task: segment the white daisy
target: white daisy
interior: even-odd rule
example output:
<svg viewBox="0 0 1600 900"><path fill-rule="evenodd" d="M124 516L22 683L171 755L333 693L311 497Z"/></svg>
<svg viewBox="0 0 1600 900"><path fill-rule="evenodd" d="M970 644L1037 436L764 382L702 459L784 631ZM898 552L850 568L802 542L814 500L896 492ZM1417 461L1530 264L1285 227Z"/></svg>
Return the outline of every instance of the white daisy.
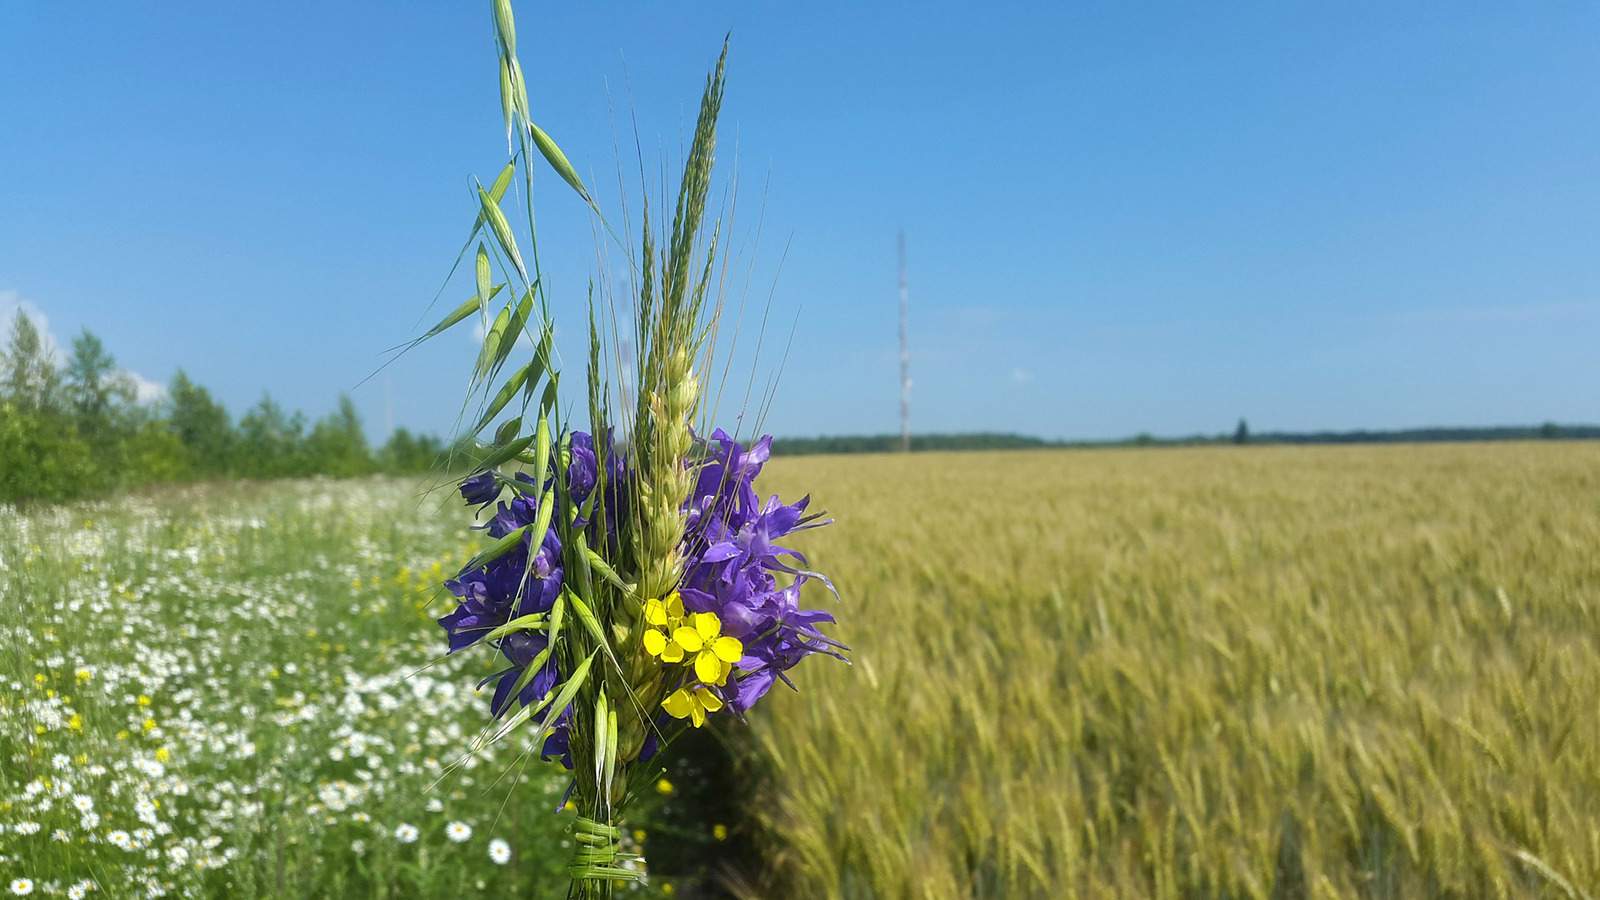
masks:
<svg viewBox="0 0 1600 900"><path fill-rule="evenodd" d="M445 831L447 838L453 842L462 843L470 839L472 834L472 830L470 826L461 822L451 822L446 827Z"/></svg>
<svg viewBox="0 0 1600 900"><path fill-rule="evenodd" d="M498 838L491 840L488 846L488 851L490 859L495 863L501 865L508 863L511 857L511 847L505 840Z"/></svg>
<svg viewBox="0 0 1600 900"><path fill-rule="evenodd" d="M394 836L397 841L408 844L416 841L419 836L419 831L416 826L406 823L401 823L394 829Z"/></svg>
<svg viewBox="0 0 1600 900"><path fill-rule="evenodd" d="M32 893L34 889L34 884L30 879L24 878L18 878L11 881L10 886L11 890L14 895L27 895Z"/></svg>

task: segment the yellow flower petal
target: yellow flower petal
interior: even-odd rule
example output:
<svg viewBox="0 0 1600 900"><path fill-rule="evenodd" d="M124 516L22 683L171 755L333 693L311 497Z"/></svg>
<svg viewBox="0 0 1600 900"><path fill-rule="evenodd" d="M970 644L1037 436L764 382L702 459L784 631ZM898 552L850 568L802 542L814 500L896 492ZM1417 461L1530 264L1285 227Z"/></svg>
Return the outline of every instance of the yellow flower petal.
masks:
<svg viewBox="0 0 1600 900"><path fill-rule="evenodd" d="M715 639L720 634L721 620L713 613L707 612L695 614L694 619L695 628L699 635L708 643Z"/></svg>
<svg viewBox="0 0 1600 900"><path fill-rule="evenodd" d="M705 707L695 699L691 698L691 714L694 727L698 728L702 726L706 719Z"/></svg>
<svg viewBox="0 0 1600 900"><path fill-rule="evenodd" d="M668 615L676 619L681 619L685 614L685 610L680 596L677 591L673 591L665 600L665 605Z"/></svg>
<svg viewBox="0 0 1600 900"><path fill-rule="evenodd" d="M649 629L644 634L642 640L643 646L647 653L654 657L660 657L667 644L666 634L654 629Z"/></svg>
<svg viewBox="0 0 1600 900"><path fill-rule="evenodd" d="M715 712L723 708L723 701L713 692L703 689L696 689L694 693L694 699L700 703L708 712Z"/></svg>
<svg viewBox="0 0 1600 900"><path fill-rule="evenodd" d="M649 624L657 626L665 626L669 620L665 604L660 599L651 599L645 604L644 617Z"/></svg>
<svg viewBox="0 0 1600 900"><path fill-rule="evenodd" d="M690 652L696 652L704 648L705 642L700 633L695 629L687 627L679 627L672 634L674 641Z"/></svg>
<svg viewBox="0 0 1600 900"><path fill-rule="evenodd" d="M718 679L714 683L719 686L725 683L733 668L733 664L725 662L720 663L721 669Z"/></svg>
<svg viewBox="0 0 1600 900"><path fill-rule="evenodd" d="M684 648L675 641L668 641L661 654L660 657L664 662L673 663L681 662L684 657Z"/></svg>
<svg viewBox="0 0 1600 900"><path fill-rule="evenodd" d="M708 649L700 652L695 659L695 669L697 678L704 683L715 683L721 673L721 663L713 652Z"/></svg>
<svg viewBox="0 0 1600 900"><path fill-rule="evenodd" d="M743 656L743 645L738 639L726 636L717 638L712 644L711 648L719 659L728 663L735 663Z"/></svg>
<svg viewBox="0 0 1600 900"><path fill-rule="evenodd" d="M661 707L672 717L682 719L691 716L691 710L699 708L692 696L687 690L679 689L664 700Z"/></svg>

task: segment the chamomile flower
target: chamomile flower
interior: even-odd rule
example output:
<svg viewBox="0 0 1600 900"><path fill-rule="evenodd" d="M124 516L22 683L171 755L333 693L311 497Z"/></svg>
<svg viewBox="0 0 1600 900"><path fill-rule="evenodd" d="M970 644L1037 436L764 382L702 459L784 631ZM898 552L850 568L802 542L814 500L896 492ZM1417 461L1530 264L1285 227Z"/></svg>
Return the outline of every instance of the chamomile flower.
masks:
<svg viewBox="0 0 1600 900"><path fill-rule="evenodd" d="M489 842L488 853L491 861L499 865L504 865L510 861L512 853L510 845L504 839L496 838Z"/></svg>
<svg viewBox="0 0 1600 900"><path fill-rule="evenodd" d="M458 821L454 821L447 824L445 831L446 837L453 842L458 843L463 843L470 839L472 834L472 828L466 824Z"/></svg>
<svg viewBox="0 0 1600 900"><path fill-rule="evenodd" d="M419 836L419 830L416 826L406 823L400 823L394 830L393 835L396 840L401 843L407 844L415 842Z"/></svg>
<svg viewBox="0 0 1600 900"><path fill-rule="evenodd" d="M11 891L14 895L23 896L33 893L34 888L34 884L31 879L23 878L18 878L11 881L10 886Z"/></svg>

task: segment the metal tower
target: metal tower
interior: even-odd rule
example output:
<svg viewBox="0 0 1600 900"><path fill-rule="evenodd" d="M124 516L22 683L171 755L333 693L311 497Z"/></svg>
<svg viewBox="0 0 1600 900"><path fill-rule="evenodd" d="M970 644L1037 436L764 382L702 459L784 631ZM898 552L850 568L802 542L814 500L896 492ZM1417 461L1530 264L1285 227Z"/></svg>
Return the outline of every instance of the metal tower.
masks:
<svg viewBox="0 0 1600 900"><path fill-rule="evenodd" d="M909 407L911 383L909 372L909 354L907 330L907 284L905 254L905 235L903 229L898 234L899 278L899 333L901 389L900 414L902 443L902 451L909 453L911 446L910 419Z"/></svg>

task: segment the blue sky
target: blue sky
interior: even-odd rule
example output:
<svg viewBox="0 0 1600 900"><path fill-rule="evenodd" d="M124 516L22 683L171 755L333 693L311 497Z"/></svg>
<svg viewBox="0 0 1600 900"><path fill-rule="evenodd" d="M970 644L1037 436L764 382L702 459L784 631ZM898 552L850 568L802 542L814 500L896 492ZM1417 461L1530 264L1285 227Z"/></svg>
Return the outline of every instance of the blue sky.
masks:
<svg viewBox="0 0 1600 900"><path fill-rule="evenodd" d="M1600 7L1588 3L932 4L694 2L518 4L519 46L536 116L596 187L602 207L617 210L618 167L635 187L634 117L651 175L676 165L703 79L726 31L734 33L719 162L741 182L733 232L757 306L774 297L770 347L796 332L768 429L783 434L888 432L897 429L895 231L907 230L911 284L914 427L919 431L1003 430L1070 438L1228 431L1242 415L1258 430L1600 421ZM411 332L472 222L467 175L493 176L505 155L487 3L99 4L13 0L0 6L0 302L42 315L59 342L90 326L130 370L164 383L180 365L239 413L268 389L283 404L321 415ZM375 437L393 423L442 432L451 426L474 348L465 331L411 354L353 393ZM575 337L596 248L585 211L552 177L538 191L542 248L565 337Z"/></svg>

